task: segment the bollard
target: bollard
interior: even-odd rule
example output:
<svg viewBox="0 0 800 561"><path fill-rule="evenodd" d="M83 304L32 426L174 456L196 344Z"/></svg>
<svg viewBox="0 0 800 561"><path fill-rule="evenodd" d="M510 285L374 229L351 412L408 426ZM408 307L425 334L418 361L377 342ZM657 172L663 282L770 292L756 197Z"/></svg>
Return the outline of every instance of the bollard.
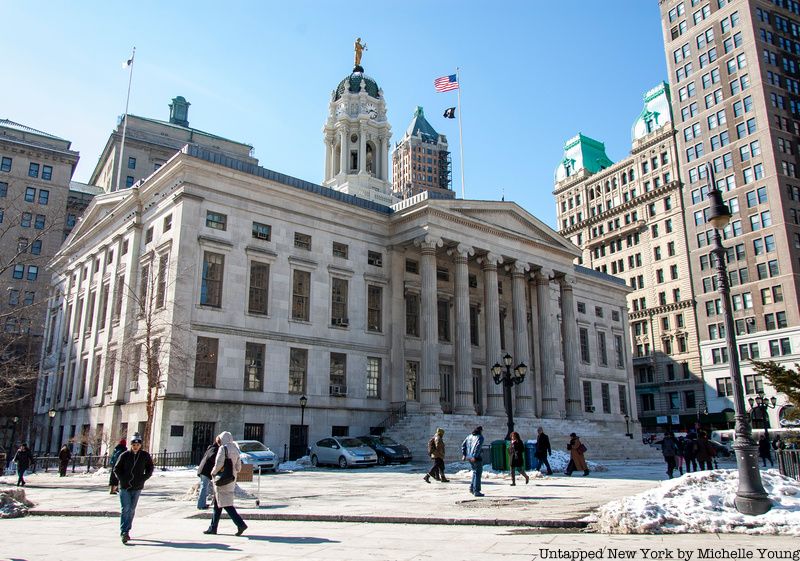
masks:
<svg viewBox="0 0 800 561"><path fill-rule="evenodd" d="M288 445L284 444L283 462L287 462L287 457Z"/></svg>
<svg viewBox="0 0 800 561"><path fill-rule="evenodd" d="M72 473L75 473L77 461L77 455L75 455L71 458L73 458L72 465Z"/></svg>
<svg viewBox="0 0 800 561"><path fill-rule="evenodd" d="M162 462L162 471L166 471L167 470L166 463L167 449L165 448L163 453Z"/></svg>

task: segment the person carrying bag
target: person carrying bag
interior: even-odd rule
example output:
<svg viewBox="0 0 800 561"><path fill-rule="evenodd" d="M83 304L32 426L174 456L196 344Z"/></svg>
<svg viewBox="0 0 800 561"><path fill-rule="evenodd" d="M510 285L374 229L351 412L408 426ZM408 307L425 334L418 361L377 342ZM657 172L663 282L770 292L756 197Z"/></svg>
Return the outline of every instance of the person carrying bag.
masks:
<svg viewBox="0 0 800 561"><path fill-rule="evenodd" d="M214 483L213 513L210 526L203 534L216 534L223 508L237 527L236 536L241 536L248 527L235 509L234 502L234 493L236 485L236 477L242 466L239 449L234 441L230 432L224 431L216 439L219 449L216 454L214 466L211 472Z"/></svg>

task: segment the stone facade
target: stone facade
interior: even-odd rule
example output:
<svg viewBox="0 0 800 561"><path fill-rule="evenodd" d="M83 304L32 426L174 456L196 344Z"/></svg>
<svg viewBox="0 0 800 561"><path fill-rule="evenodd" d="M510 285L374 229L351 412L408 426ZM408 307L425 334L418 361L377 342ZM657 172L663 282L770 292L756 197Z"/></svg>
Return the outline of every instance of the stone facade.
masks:
<svg viewBox="0 0 800 561"><path fill-rule="evenodd" d="M677 417L680 425L689 425L706 405L700 363L700 349L697 333L691 272L688 267L681 181L667 84L661 84L644 94L644 109L632 127L633 143L630 156L616 163L606 157L603 144L580 134L566 143L564 158L556 172L555 198L560 232L583 250L579 262L590 268L624 278L631 287L626 314L630 322L630 332L625 335L631 341L638 408L643 427L656 427L658 417ZM586 318L594 315L591 307L580 303Z"/></svg>
<svg viewBox="0 0 800 561"><path fill-rule="evenodd" d="M659 1L669 77L672 92L678 150L683 178L690 265L697 299L698 332L702 343L707 398L711 415L733 408L725 386L728 374L724 322L714 280L714 263L710 253L712 228L704 216L709 205L705 164L713 164L717 183L733 214L731 223L723 233L723 244L729 249L728 264L737 342L745 379L745 397L752 397L763 382L747 383L752 373L746 360L757 350L760 358L771 358L791 367L800 359L798 343L800 319L800 185L797 155L800 130L798 83L795 79L797 40L789 31L800 24L800 14L794 3L753 0L746 2L712 2L694 6L689 1L665 0ZM772 411L772 427L777 426L786 398L778 396L779 408ZM766 387L768 396L775 391Z"/></svg>

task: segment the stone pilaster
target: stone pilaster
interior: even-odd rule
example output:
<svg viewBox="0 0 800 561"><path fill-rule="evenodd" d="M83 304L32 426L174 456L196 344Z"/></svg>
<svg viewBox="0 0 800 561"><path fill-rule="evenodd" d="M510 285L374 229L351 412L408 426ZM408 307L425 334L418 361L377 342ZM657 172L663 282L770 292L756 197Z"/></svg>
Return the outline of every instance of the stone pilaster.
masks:
<svg viewBox="0 0 800 561"><path fill-rule="evenodd" d="M499 307L497 265L502 258L490 253L481 258L481 262L484 274L485 325L486 357L486 371L485 382L487 395L485 415L504 415L502 392L502 388L494 383L491 373L492 366L501 361Z"/></svg>
<svg viewBox="0 0 800 561"><path fill-rule="evenodd" d="M472 247L460 244L449 252L454 256L455 266L455 406L454 412L458 414L474 414L472 379L472 357L470 337L469 300L468 271L468 258L475 253Z"/></svg>
<svg viewBox="0 0 800 561"><path fill-rule="evenodd" d="M431 413L441 413L440 396L438 324L437 307L436 252L436 248L442 246L442 240L433 236L425 236L416 242L421 249L420 269L421 283L421 328L422 350L420 369L420 397L421 411Z"/></svg>
<svg viewBox="0 0 800 561"><path fill-rule="evenodd" d="M527 285L525 277L530 265L526 263L517 262L511 266L512 280L512 311L513 323L514 367L521 363L530 364L529 336L528 331L526 302L527 304ZM525 379L522 384L516 385L516 399L515 412L521 416L534 416L533 393L534 387L532 378L527 372Z"/></svg>
<svg viewBox="0 0 800 561"><path fill-rule="evenodd" d="M550 314L550 277L553 271L546 269L541 269L536 273L535 280L537 287L538 322L539 334L539 352L541 368L542 400L542 417L555 418L559 417L559 403L558 386L555 373L555 354L556 349L554 335L557 336L557 326L553 324Z"/></svg>
<svg viewBox="0 0 800 561"><path fill-rule="evenodd" d="M359 151L358 158L359 170L359 174L366 174L366 137L364 123L362 122L359 128Z"/></svg>
<svg viewBox="0 0 800 561"><path fill-rule="evenodd" d="M559 280L561 292L561 299L562 331L564 364L565 386L566 412L568 418L582 418L581 405L581 389L578 370L578 355L579 345L575 312L574 292L573 290L574 278L564 275Z"/></svg>
<svg viewBox="0 0 800 561"><path fill-rule="evenodd" d="M349 165L348 132L344 126L340 130L340 141L341 145L340 156L340 173L347 174L349 170Z"/></svg>

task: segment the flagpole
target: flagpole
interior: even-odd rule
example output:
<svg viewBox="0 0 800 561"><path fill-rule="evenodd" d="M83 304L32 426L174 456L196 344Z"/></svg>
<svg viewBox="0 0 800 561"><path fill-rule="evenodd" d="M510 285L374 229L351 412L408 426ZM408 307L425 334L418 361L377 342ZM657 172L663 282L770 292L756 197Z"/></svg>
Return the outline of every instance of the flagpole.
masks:
<svg viewBox="0 0 800 561"><path fill-rule="evenodd" d="M458 107L459 139L460 162L461 174L462 196L463 200L465 196L464 161L463 154L463 143L461 109L461 83L459 73L459 67L457 66L456 79L458 86L457 91Z"/></svg>
<svg viewBox="0 0 800 561"><path fill-rule="evenodd" d="M116 191L120 191L120 185L123 161L124 148L126 135L127 121L133 70L133 64L135 56L135 47L134 45L130 60L128 61L129 73L129 81L128 85L125 109L123 117L123 128L121 144L119 157L118 172L116 184Z"/></svg>

